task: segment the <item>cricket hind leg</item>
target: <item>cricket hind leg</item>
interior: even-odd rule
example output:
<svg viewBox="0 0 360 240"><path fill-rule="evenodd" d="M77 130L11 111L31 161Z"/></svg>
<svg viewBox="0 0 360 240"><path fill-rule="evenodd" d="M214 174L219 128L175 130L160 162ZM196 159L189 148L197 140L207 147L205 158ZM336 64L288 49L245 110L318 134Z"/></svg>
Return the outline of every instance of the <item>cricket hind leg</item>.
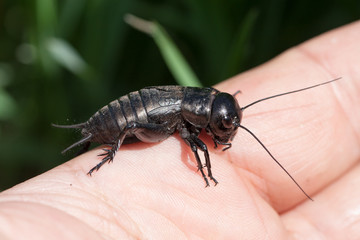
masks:
<svg viewBox="0 0 360 240"><path fill-rule="evenodd" d="M98 171L106 162L112 162L115 156L115 155L119 148L121 144L122 139L118 139L114 144L110 144L111 148L109 149L102 149L106 152L98 155L99 156L104 156L104 157L101 161L101 162L97 164L97 165L90 169L90 170L87 174L91 176L94 171Z"/></svg>
<svg viewBox="0 0 360 240"><path fill-rule="evenodd" d="M103 149L104 153L97 155L100 156L104 156L100 163L99 163L91 169L88 173L91 177L91 175L94 171L98 171L107 161L109 163L113 161L114 158L116 153L125 140L127 135L134 136L139 140L139 136L143 136L141 134L147 133L149 134L153 134L157 133L159 136L159 133L164 134L161 136L169 136L168 130L166 123L162 124L131 122L133 123L128 123L117 139L117 140L110 144L107 145L110 146L110 149Z"/></svg>

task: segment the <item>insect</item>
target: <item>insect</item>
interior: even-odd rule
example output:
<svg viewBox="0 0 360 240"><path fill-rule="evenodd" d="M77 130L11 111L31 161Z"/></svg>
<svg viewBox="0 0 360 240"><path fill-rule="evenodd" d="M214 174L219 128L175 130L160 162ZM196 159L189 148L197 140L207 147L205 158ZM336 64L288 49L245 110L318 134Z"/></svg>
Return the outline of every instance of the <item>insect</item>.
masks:
<svg viewBox="0 0 360 240"><path fill-rule="evenodd" d="M212 175L210 158L206 144L199 137L201 130L205 129L212 139L216 148L219 144L224 146L223 151L230 149L232 141L237 132L238 128L242 128L253 136L272 158L286 173L304 194L311 199L290 174L275 158L260 140L248 129L241 125L242 116L245 109L258 103L269 99L310 89L336 81L340 78L293 91L283 93L258 100L241 108L235 98L236 93L232 95L228 93L222 92L210 87L206 88L174 86L159 86L147 87L123 96L111 102L99 110L86 122L73 125L61 125L51 124L56 127L63 128L81 129L83 138L66 148L62 154L79 145L84 144L81 152L85 152L89 149L91 142L109 145L109 149L105 148L99 156L103 156L102 160L88 172L89 176L107 162L112 162L117 151L122 144L139 141L146 142L158 142L164 140L177 131L181 137L194 153L198 168L207 186L209 186L208 177L215 185L219 183ZM205 165L203 166L197 150L204 152ZM207 176L205 175L203 167L207 169Z"/></svg>

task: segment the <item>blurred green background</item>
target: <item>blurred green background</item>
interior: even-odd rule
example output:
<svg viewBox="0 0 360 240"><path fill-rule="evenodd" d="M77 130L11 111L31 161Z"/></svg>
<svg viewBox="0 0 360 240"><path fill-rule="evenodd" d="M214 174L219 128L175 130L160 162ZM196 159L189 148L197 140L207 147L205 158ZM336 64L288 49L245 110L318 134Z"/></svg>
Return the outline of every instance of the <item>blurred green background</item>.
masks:
<svg viewBox="0 0 360 240"><path fill-rule="evenodd" d="M51 128L50 123L69 124L85 121L99 108L116 98L129 92L150 85L176 84L152 38L132 28L123 21L125 13L131 13L142 18L157 21L165 28L192 67L204 86L209 86L266 61L288 48L326 31L358 19L360 15L360 0L310 1L261 0L254 1L186 0L151 1L141 0L26 0L0 1L0 190L4 189L56 166L71 158L72 154L61 156L60 151L81 137L75 132Z"/></svg>

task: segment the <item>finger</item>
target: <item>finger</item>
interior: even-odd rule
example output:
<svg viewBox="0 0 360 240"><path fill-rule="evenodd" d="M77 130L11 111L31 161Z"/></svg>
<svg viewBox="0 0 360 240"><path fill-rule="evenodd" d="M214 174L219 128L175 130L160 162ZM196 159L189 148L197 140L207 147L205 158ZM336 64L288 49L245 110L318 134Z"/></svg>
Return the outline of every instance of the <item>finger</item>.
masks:
<svg viewBox="0 0 360 240"><path fill-rule="evenodd" d="M3 201L1 198L0 205L0 238L3 239L59 239L101 239L103 236L96 231L90 226L85 224L80 220L52 206L35 203L31 201L27 202L16 200L18 201Z"/></svg>
<svg viewBox="0 0 360 240"><path fill-rule="evenodd" d="M121 176L122 170L117 172L110 167L114 164L108 164L107 168L91 177L87 173L94 163L102 159L96 155L103 150L98 148L81 155L49 171L0 193L0 217L1 224L0 232L9 225L15 226L5 232L11 234L17 226L24 226L28 230L18 234L22 236L27 234L36 238L34 234L56 233L57 227L46 227L50 220L52 226L57 226L62 229L66 229L70 232L57 235L50 239L69 239L68 235L81 236L75 239L94 239L88 237L89 234L98 239L98 235L92 234L93 231L108 239L116 239L141 238L141 231L127 212L136 201L129 201L127 179L131 186L136 185L136 177L132 179L130 170L136 168L136 162L130 160L130 154L124 159L125 165L117 160L118 168L128 172L128 176ZM42 232L34 233L38 226L30 227L37 224L44 227ZM15 217L17 220L16 224L11 220ZM15 213L13 208L21 209ZM91 230L85 231L85 226ZM67 218L68 220L60 222Z"/></svg>
<svg viewBox="0 0 360 240"><path fill-rule="evenodd" d="M304 204L293 210L283 215L282 219L286 227L295 239L301 239L360 239L359 215L360 203L360 191L359 187L360 181L360 166L358 163L351 171L332 185L327 188L316 196L317 201Z"/></svg>
<svg viewBox="0 0 360 240"><path fill-rule="evenodd" d="M302 92L273 99L253 106L245 111L242 124L254 132L273 154L309 194L313 196L345 173L359 158L360 112L355 110L360 102L360 77L358 66L360 55L353 53L360 52L359 40L360 21L325 34L308 42L291 49L268 63L253 70L237 76L219 85L220 90L232 92L239 89L244 93L236 95L240 105L245 105L258 99L280 93L298 89L319 83L341 76L342 80L325 86ZM233 143L234 148L230 150L236 158L235 167L247 172L256 173L249 180L256 182L255 186L273 205L279 211L283 211L292 207L306 198L290 179L272 160L255 140L245 133L238 133Z"/></svg>

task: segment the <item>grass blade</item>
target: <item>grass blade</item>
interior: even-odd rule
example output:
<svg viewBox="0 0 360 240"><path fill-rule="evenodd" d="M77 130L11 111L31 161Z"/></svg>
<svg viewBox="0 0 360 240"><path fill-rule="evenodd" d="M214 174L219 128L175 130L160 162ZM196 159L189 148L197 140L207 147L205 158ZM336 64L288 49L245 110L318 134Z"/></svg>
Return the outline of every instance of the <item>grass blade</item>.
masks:
<svg viewBox="0 0 360 240"><path fill-rule="evenodd" d="M193 71L184 58L181 53L165 30L161 25L156 22L150 21L146 21L137 17L133 15L127 14L125 17L125 21L131 26L135 28L152 36L155 42L159 48L162 55L168 67L172 73L178 84L185 86L192 86L201 87L202 85Z"/></svg>

